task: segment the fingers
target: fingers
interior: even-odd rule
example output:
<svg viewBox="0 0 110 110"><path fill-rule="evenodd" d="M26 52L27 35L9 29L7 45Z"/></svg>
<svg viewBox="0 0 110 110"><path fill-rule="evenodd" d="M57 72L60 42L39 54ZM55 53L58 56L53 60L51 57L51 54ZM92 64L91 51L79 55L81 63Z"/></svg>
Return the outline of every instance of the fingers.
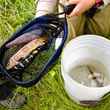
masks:
<svg viewBox="0 0 110 110"><path fill-rule="evenodd" d="M76 0L77 1L73 0L70 0L69 2L70 4L74 3L78 4L76 6L72 12L69 16L69 17L76 16L77 16L83 13L89 9L95 4L95 0L78 0L80 1Z"/></svg>
<svg viewBox="0 0 110 110"><path fill-rule="evenodd" d="M75 4L79 3L80 0L68 0L68 4Z"/></svg>
<svg viewBox="0 0 110 110"><path fill-rule="evenodd" d="M84 12L88 6L87 5L89 4L85 4L84 1L85 0L81 1L76 5L76 6L70 15L70 17L77 15L75 16L77 16Z"/></svg>

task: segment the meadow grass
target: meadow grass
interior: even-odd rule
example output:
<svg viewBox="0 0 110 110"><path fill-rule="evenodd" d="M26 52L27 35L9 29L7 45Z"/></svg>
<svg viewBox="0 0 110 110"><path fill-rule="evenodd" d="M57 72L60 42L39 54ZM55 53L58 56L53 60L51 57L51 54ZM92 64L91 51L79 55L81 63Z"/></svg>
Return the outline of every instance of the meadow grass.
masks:
<svg viewBox="0 0 110 110"><path fill-rule="evenodd" d="M69 98L64 89L64 86L63 81L61 77L60 64L60 58L59 61L56 62L56 64L52 70L48 72L45 76L39 83L34 86L30 88L24 88L18 87L16 91L17 92L21 92L27 96L27 105L26 103L23 107L18 109L19 110L110 110L110 97L107 97L105 100L101 101L101 103L95 107L83 107L78 105L73 101ZM2 45L4 41L5 41L11 36L13 32L31 19L33 19L35 14L35 1L33 0L0 0L0 45ZM3 108L5 107L0 106L0 110L10 110L7 108ZM34 70L34 67L33 68Z"/></svg>

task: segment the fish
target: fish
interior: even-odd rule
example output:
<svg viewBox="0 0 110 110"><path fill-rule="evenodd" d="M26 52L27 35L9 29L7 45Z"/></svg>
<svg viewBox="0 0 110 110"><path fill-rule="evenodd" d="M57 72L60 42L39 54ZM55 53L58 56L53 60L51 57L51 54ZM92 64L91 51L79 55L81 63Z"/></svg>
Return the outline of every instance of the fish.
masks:
<svg viewBox="0 0 110 110"><path fill-rule="evenodd" d="M42 35L42 30L38 29L34 30L30 32L25 33L22 35L18 37L14 40L6 44L6 47L9 48L15 45L18 45L27 43L37 38L41 35Z"/></svg>
<svg viewBox="0 0 110 110"><path fill-rule="evenodd" d="M41 36L43 37L38 37L35 39L26 44L12 56L9 60L6 66L7 70L8 70L15 67L16 65L20 63L20 59L25 59L29 54L30 56L31 52L40 46L42 46L46 44L48 40L48 37L46 36ZM36 52L38 52L37 49Z"/></svg>

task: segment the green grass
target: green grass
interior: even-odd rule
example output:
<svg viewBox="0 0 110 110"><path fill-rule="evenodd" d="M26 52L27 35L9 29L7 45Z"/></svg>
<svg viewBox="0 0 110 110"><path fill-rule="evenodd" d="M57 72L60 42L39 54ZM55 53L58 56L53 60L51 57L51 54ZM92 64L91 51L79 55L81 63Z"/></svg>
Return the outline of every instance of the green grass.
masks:
<svg viewBox="0 0 110 110"><path fill-rule="evenodd" d="M58 61L55 66L40 82L35 86L31 88L27 88L27 89L19 87L17 88L16 92L21 92L27 96L27 104L25 104L25 106L17 110L110 110L110 97L108 97L99 104L98 106L94 107L83 107L78 105L73 101L69 98L64 89L64 86L63 81L61 77L60 66L60 61ZM33 18L35 14L35 1L33 0L0 0L0 45L3 44L3 43L16 29L20 27L29 20ZM6 108L2 108L4 107L0 106L0 110L9 110Z"/></svg>

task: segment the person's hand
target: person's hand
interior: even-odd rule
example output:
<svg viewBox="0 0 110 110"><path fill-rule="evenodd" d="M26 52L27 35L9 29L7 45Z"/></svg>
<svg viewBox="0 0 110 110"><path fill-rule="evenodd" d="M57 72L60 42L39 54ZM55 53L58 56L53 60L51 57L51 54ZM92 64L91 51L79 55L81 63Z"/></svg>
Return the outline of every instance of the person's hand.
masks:
<svg viewBox="0 0 110 110"><path fill-rule="evenodd" d="M95 5L96 1L97 0L69 0L68 3L69 4L76 4L76 6L73 10L69 16L69 17L76 16L80 15L88 10L94 5Z"/></svg>

